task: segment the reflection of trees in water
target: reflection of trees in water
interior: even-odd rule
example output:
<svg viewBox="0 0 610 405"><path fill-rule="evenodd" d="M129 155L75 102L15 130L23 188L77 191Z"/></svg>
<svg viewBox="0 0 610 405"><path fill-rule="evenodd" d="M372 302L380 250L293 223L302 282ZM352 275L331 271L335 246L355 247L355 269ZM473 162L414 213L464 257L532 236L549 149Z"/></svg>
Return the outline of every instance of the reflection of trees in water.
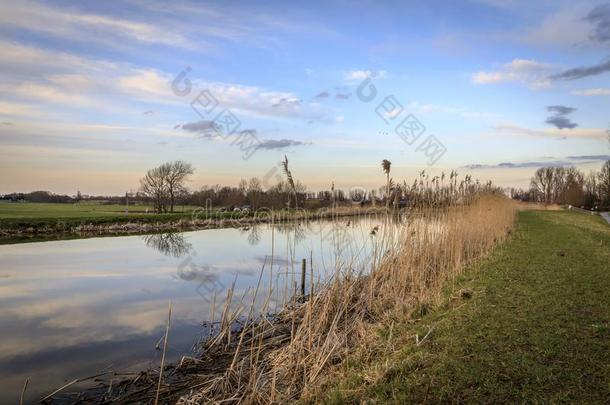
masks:
<svg viewBox="0 0 610 405"><path fill-rule="evenodd" d="M291 243L299 244L304 241L310 236L319 235L323 241L329 243L336 249L340 249L348 244L353 237L353 228L357 228L360 221L365 220L368 222L389 222L393 224L398 224L404 221L404 216L395 215L391 216L384 212L375 212L367 216L357 217L346 217L334 219L306 220L300 220L282 221L270 224L251 224L240 229L240 234L247 235L248 244L254 246L260 243L263 234L260 228L267 229L272 227L277 234L287 236L291 241ZM366 229L367 234L373 229Z"/></svg>
<svg viewBox="0 0 610 405"><path fill-rule="evenodd" d="M255 246L259 244L261 238L260 231L260 226L255 224L254 224L247 226L239 230L241 234L248 233L247 238L248 242L251 246Z"/></svg>
<svg viewBox="0 0 610 405"><path fill-rule="evenodd" d="M289 267L294 265L299 263L301 263L293 258L288 258L281 255L277 255L273 257L273 265L281 267ZM261 266L265 264L270 264L270 256L259 256L255 258L256 262L260 264Z"/></svg>
<svg viewBox="0 0 610 405"><path fill-rule="evenodd" d="M354 229L358 229L360 220L367 219L370 223L381 219L390 220L397 223L401 222L397 218L388 219L387 214L381 215L382 214L369 217L348 217L333 219L325 219L313 221L309 220L278 223L274 224L276 232L287 235L289 237L293 237L296 244L305 241L310 236L318 235L321 240L330 246L336 251L343 251L355 242L354 237ZM365 231L368 236L372 228Z"/></svg>
<svg viewBox="0 0 610 405"><path fill-rule="evenodd" d="M274 225L276 231L281 234L285 234L289 236L293 236L294 243L298 244L303 241L307 239L307 234L312 231L310 224L312 222L287 222L279 223Z"/></svg>
<svg viewBox="0 0 610 405"><path fill-rule="evenodd" d="M155 249L168 256L177 257L175 258L181 257L189 253L193 246L186 240L182 234L178 233L163 233L161 234L146 235L142 237L147 246Z"/></svg>

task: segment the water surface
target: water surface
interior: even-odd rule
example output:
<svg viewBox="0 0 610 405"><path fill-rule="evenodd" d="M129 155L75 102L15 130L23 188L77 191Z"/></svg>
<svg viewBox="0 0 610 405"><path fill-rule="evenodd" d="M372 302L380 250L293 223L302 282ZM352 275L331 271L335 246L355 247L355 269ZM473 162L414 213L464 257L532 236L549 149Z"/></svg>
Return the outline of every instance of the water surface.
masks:
<svg viewBox="0 0 610 405"><path fill-rule="evenodd" d="M74 379L96 374L107 369L121 371L138 370L158 365L161 353L155 348L164 334L169 302L172 301L172 320L168 351L171 361L185 354L193 354L193 347L210 332L201 324L213 317L218 318L228 288L235 282L235 297L250 300L260 277L259 306L270 293L269 311L275 311L299 287L301 258L313 259L315 280L326 279L348 263L366 268L376 236L370 233L375 226L383 227L382 222L371 218L359 220L351 219L279 226L261 225L238 229L219 229L170 234L98 238L5 245L0 246L0 403L17 402L25 378L30 377L27 399L31 402Z"/></svg>

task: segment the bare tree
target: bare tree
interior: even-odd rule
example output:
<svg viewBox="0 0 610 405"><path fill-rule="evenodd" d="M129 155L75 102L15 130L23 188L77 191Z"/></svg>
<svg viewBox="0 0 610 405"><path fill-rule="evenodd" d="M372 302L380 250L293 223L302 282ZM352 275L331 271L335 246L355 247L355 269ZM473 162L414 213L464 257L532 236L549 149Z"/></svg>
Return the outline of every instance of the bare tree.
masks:
<svg viewBox="0 0 610 405"><path fill-rule="evenodd" d="M585 201L585 193L584 188L585 178L583 173L575 167L570 167L565 170L565 183L561 198L562 203L578 206L584 205Z"/></svg>
<svg viewBox="0 0 610 405"><path fill-rule="evenodd" d="M140 181L141 191L153 200L156 212L167 212L169 203L169 211L174 213L175 200L177 196L186 190L185 184L189 176L193 174L194 170L191 164L183 161L174 161L165 163L155 168L148 170L147 174Z"/></svg>
<svg viewBox="0 0 610 405"><path fill-rule="evenodd" d="M600 195L600 199L602 203L606 208L610 207L610 160L607 160L602 167L601 171L598 175L598 180L599 186L598 184Z"/></svg>
<svg viewBox="0 0 610 405"><path fill-rule="evenodd" d="M565 191L566 185L566 170L562 167L552 167L551 193L550 202L559 203L563 202L562 199Z"/></svg>
<svg viewBox="0 0 610 405"><path fill-rule="evenodd" d="M585 198L585 205L589 207L595 207L599 202L598 174L594 171L590 171L585 180L584 186Z"/></svg>
<svg viewBox="0 0 610 405"><path fill-rule="evenodd" d="M260 204L261 198L261 194L263 193L263 189L261 181L256 177L251 177L248 182L246 188L247 194L247 198L252 206L258 208Z"/></svg>
<svg viewBox="0 0 610 405"><path fill-rule="evenodd" d="M244 195L248 194L247 193L247 180L242 178L239 183L238 186L238 190Z"/></svg>
<svg viewBox="0 0 610 405"><path fill-rule="evenodd" d="M541 195L543 202L547 203L551 203L552 197L554 174L554 169L551 167L543 167L536 170L534 176L531 180L531 187L533 191L537 194Z"/></svg>
<svg viewBox="0 0 610 405"><path fill-rule="evenodd" d="M606 161L603 166L600 172L591 172L587 177L575 167L543 167L538 169L531 180L531 193L537 201L542 201L548 204L550 203L567 204L577 206L584 206L590 208L601 207L610 207L610 161Z"/></svg>
<svg viewBox="0 0 610 405"><path fill-rule="evenodd" d="M148 170L145 176L140 180L141 192L153 200L154 207L156 212L161 213L167 211L167 185L166 181L167 175L166 169L163 165L158 167Z"/></svg>
<svg viewBox="0 0 610 405"><path fill-rule="evenodd" d="M191 175L194 173L194 169L191 163L178 160L171 162L165 163L161 166L166 174L167 191L169 196L170 212L174 213L175 197L186 190L186 183Z"/></svg>

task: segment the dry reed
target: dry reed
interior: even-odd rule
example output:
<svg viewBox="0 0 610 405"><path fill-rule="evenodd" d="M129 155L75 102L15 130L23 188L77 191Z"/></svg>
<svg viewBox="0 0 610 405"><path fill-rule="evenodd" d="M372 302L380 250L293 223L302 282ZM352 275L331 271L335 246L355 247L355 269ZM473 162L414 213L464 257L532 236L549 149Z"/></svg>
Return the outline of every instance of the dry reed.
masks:
<svg viewBox="0 0 610 405"><path fill-rule="evenodd" d="M220 331L204 348L210 360L214 358L211 354L221 341L226 349L235 350L229 361L231 366L216 374L202 376L189 393L178 400L178 404L229 403L281 403L299 398L318 382L323 371L333 364L339 363L370 338L370 332L377 325L389 325L398 320L407 319L420 309L433 304L439 298L442 288L452 283L468 264L484 256L510 233L518 207L516 203L497 195L477 194L461 204L438 208L431 205L426 208L421 207L400 226L391 226L388 217L378 235L368 269L349 263L341 263L335 275L322 286L316 286L316 295L311 294L306 302L293 301L271 319L263 311L255 320L251 313L246 321L236 344L229 325L237 318L236 312L229 316L230 301L226 306Z"/></svg>

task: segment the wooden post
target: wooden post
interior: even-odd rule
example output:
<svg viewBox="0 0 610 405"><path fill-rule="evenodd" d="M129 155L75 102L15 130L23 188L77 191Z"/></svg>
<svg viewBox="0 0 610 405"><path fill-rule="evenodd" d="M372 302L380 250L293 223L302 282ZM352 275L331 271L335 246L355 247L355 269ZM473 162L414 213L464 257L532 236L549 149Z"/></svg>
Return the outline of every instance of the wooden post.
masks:
<svg viewBox="0 0 610 405"><path fill-rule="evenodd" d="M304 297L305 297L305 292L306 272L306 259L302 259L301 284L301 296Z"/></svg>

